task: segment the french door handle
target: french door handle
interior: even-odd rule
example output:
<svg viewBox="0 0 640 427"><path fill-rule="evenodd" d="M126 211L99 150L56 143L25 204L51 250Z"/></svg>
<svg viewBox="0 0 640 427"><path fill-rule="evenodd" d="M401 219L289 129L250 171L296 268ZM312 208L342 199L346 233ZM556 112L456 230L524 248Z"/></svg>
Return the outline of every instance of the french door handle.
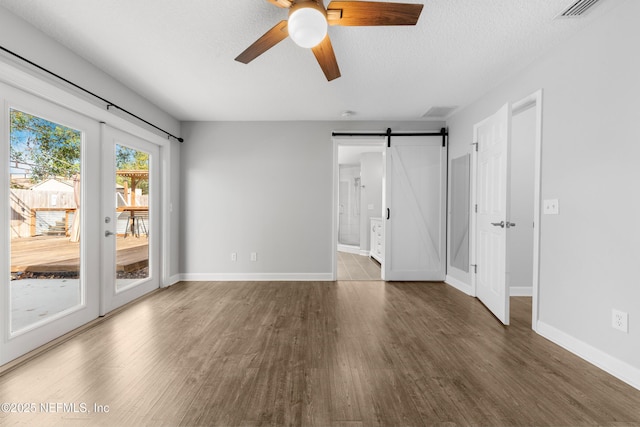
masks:
<svg viewBox="0 0 640 427"><path fill-rule="evenodd" d="M498 223L492 223L490 224L494 226L498 226L502 228L506 227L505 226L505 223L506 222L502 221Z"/></svg>
<svg viewBox="0 0 640 427"><path fill-rule="evenodd" d="M105 231L105 237L110 237L108 236L114 235L114 233L110 231L106 230L108 231Z"/></svg>

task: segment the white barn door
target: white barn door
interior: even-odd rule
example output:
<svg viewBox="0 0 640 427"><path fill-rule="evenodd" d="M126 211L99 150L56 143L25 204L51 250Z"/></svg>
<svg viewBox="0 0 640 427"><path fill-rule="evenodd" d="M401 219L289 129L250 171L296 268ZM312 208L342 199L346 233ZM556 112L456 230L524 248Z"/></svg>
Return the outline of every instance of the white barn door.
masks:
<svg viewBox="0 0 640 427"><path fill-rule="evenodd" d="M495 316L505 325L509 325L509 294L506 278L506 233L511 224L509 220L509 160L511 109L509 104L505 104L498 112L474 126L474 134L477 145L476 189L475 260L476 269L475 282L476 295Z"/></svg>
<svg viewBox="0 0 640 427"><path fill-rule="evenodd" d="M442 137L424 136L392 136L390 146L386 150L385 156L384 213L387 217L385 223L385 253L383 267L383 279L390 281L412 280L427 281L442 281L445 277L445 249L446 169L446 147L442 147Z"/></svg>

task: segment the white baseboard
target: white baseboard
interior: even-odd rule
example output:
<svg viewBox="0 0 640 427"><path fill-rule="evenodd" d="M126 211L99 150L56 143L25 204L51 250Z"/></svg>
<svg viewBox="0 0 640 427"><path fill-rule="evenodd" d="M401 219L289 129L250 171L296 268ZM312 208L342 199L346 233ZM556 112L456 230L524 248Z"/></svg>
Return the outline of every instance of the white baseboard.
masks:
<svg viewBox="0 0 640 427"><path fill-rule="evenodd" d="M370 251L366 250L362 250L362 248L359 252L360 257L361 256L366 256L367 258L370 254Z"/></svg>
<svg viewBox="0 0 640 427"><path fill-rule="evenodd" d="M616 358L552 326L541 321L537 321L537 333L594 365L635 388L640 390L640 369Z"/></svg>
<svg viewBox="0 0 640 427"><path fill-rule="evenodd" d="M180 278L184 281L333 281L333 273L181 273Z"/></svg>
<svg viewBox="0 0 640 427"><path fill-rule="evenodd" d="M510 296L528 296L526 297L532 296L532 287L530 286L511 286L510 289Z"/></svg>
<svg viewBox="0 0 640 427"><path fill-rule="evenodd" d="M446 275L445 279L445 283L455 288L468 295L473 296L475 296L473 294L471 285L465 283L461 281L460 280L448 275Z"/></svg>
<svg viewBox="0 0 640 427"><path fill-rule="evenodd" d="M337 251L341 252L354 254L359 255L361 251L359 246L354 246L341 244L337 244Z"/></svg>

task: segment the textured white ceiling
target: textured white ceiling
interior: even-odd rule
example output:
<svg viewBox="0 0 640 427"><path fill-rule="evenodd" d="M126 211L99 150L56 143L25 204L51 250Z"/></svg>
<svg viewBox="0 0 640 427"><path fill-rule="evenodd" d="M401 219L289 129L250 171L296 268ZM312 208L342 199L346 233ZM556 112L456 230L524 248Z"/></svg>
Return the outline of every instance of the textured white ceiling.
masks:
<svg viewBox="0 0 640 427"><path fill-rule="evenodd" d="M465 106L616 5L618 0L604 0L582 19L553 19L573 0L403 0L426 5L416 27L330 27L329 31L342 75L339 79L327 82L311 51L299 48L288 38L246 66L233 59L260 36L287 15L287 11L276 7L264 0L134 0L0 0L1 4L180 120L341 120L341 113L347 109L356 112L349 120L418 120L432 106Z"/></svg>

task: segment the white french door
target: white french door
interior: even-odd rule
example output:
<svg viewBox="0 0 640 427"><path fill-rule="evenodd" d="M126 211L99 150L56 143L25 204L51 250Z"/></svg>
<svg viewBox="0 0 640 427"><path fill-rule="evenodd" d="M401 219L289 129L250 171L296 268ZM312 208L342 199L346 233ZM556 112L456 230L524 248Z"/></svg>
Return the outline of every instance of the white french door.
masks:
<svg viewBox="0 0 640 427"><path fill-rule="evenodd" d="M385 253L383 265L383 280L399 280L442 281L445 277L445 253L446 173L446 147L442 147L442 138L425 136L392 136L390 146L385 151L384 213L386 217L384 230L385 240Z"/></svg>
<svg viewBox="0 0 640 427"><path fill-rule="evenodd" d="M510 105L506 104L496 113L474 126L474 139L477 144L475 180L475 202L476 207L474 232L472 236L475 241L472 245L472 263L476 269L476 274L472 275L476 295L491 312L505 325L509 325L509 292L507 288L506 273L507 258L506 243L507 232L511 225L509 213L509 161L511 110Z"/></svg>
<svg viewBox="0 0 640 427"><path fill-rule="evenodd" d="M104 251L102 275L103 286L101 306L101 315L106 313L160 287L160 213L159 146L106 125L102 125L103 141L102 160L103 164L102 237Z"/></svg>
<svg viewBox="0 0 640 427"><path fill-rule="evenodd" d="M2 118L0 122L0 161L3 173L0 178L0 192L3 207L0 211L0 240L2 248L0 299L1 306L0 325L2 332L0 344L0 366L98 317L99 312L100 260L100 225L97 219L100 214L100 127L96 121L4 84L0 84L0 98L2 105Z"/></svg>

